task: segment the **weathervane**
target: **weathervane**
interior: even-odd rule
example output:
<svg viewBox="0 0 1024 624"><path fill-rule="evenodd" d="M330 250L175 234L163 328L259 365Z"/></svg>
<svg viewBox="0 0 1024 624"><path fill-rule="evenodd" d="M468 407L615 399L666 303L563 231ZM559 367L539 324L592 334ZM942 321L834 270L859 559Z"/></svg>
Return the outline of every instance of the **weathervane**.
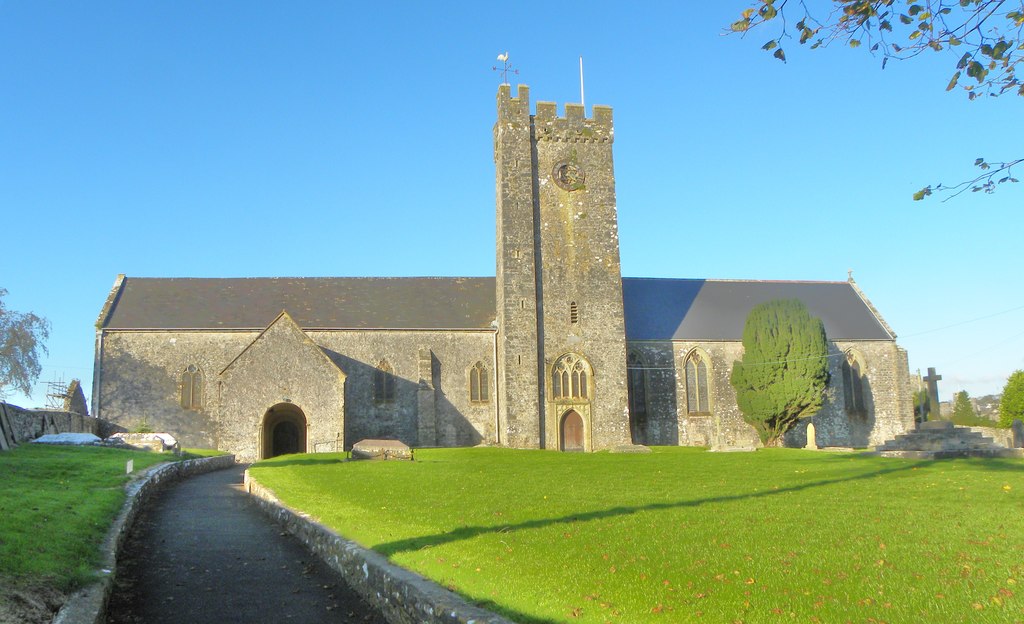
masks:
<svg viewBox="0 0 1024 624"><path fill-rule="evenodd" d="M507 51L506 52L497 56L497 60L503 64L501 67L496 66L492 66L492 71L501 71L502 80L502 84L508 84L508 73L518 75L519 73L518 69L513 68L509 61L509 55Z"/></svg>

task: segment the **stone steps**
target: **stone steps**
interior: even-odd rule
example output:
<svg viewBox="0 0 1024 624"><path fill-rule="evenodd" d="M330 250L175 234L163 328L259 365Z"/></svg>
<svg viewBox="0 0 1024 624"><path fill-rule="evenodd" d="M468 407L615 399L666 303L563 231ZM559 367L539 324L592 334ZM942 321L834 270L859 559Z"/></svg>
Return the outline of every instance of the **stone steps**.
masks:
<svg viewBox="0 0 1024 624"><path fill-rule="evenodd" d="M927 458L976 457L1024 457L1024 449L1009 449L997 444L993 440L965 427L958 427L947 421L929 421L920 424L916 430L903 434L878 446L872 454L890 457Z"/></svg>

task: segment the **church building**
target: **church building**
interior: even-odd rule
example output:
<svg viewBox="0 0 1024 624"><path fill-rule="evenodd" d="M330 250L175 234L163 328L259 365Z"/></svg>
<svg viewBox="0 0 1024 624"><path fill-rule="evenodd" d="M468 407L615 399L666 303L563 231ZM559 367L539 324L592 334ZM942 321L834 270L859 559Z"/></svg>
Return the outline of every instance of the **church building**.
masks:
<svg viewBox="0 0 1024 624"><path fill-rule="evenodd" d="M146 427L175 434L183 446L224 449L247 461L288 453L340 451L365 438L398 439L414 447L487 445L591 452L637 444L749 448L759 444L755 431L742 420L728 376L742 353L741 337L748 312L756 305L774 299L799 299L825 324L831 376L823 407L814 418L818 446L863 447L879 444L914 427L906 352L896 344L894 334L854 281L820 282L623 278L620 271L611 108L595 105L590 119L581 105L567 104L561 118L554 103L538 102L532 114L527 86L499 86L494 141L496 173L496 276L443 278L117 278L97 321L93 413L130 431ZM790 433L787 443L804 445L805 424Z"/></svg>

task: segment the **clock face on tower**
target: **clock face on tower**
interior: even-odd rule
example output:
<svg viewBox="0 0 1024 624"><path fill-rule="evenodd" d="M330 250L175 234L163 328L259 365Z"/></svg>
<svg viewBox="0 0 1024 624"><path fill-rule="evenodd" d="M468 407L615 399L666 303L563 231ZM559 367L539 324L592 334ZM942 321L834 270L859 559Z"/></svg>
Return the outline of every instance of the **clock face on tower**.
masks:
<svg viewBox="0 0 1024 624"><path fill-rule="evenodd" d="M561 188L568 191L574 191L584 188L585 176L584 170L575 163L565 161L561 161L554 166L552 176L556 184Z"/></svg>

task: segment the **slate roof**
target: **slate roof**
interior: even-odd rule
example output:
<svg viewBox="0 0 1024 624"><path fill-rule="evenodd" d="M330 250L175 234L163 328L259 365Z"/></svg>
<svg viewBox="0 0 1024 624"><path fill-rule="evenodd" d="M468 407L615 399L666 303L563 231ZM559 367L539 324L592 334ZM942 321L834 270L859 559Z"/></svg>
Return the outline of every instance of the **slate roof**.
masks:
<svg viewBox="0 0 1024 624"><path fill-rule="evenodd" d="M495 317L495 278L130 278L125 279L103 326L108 329L264 329L285 309L302 329L378 328L431 329L489 329Z"/></svg>
<svg viewBox="0 0 1024 624"><path fill-rule="evenodd" d="M894 338L850 282L739 281L687 279L623 278L624 311L627 337L631 340L690 340L741 341L746 317L754 306L773 299L801 299L811 314L822 319L829 340L890 340Z"/></svg>
<svg viewBox="0 0 1024 624"><path fill-rule="evenodd" d="M494 277L415 278L125 278L102 327L106 329L264 329L285 309L302 329L490 329L496 316ZM822 319L828 338L835 340L890 340L894 338L850 282L740 281L682 279L623 278L623 290L626 333L628 340L680 340L741 341L744 323L751 307L775 298L797 298L804 302L812 314Z"/></svg>

